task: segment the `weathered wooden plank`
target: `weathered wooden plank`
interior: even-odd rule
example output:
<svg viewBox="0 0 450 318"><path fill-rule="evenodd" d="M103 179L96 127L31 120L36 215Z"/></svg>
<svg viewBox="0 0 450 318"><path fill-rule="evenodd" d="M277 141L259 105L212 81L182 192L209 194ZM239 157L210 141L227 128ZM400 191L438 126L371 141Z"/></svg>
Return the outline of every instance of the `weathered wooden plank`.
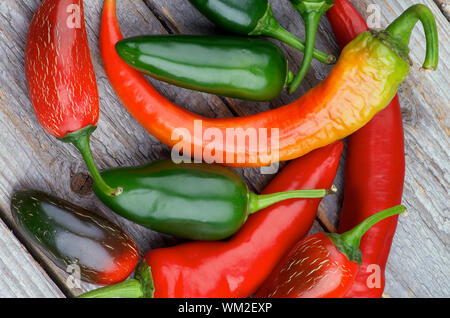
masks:
<svg viewBox="0 0 450 318"><path fill-rule="evenodd" d="M50 297L63 297L65 296L43 269L31 256L2 221L0 219L0 271L1 275L0 284L0 298L11 297L35 298Z"/></svg>

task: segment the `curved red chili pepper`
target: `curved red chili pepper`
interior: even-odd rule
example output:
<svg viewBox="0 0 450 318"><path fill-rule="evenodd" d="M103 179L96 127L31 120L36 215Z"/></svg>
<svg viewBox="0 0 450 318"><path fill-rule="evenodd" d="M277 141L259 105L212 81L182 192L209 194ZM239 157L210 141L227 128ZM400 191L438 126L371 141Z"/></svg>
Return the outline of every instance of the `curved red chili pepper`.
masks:
<svg viewBox="0 0 450 318"><path fill-rule="evenodd" d="M152 250L145 255L146 264L150 267L154 285L154 298L180 298L203 297L209 298L248 297L261 285L277 264L284 254L290 250L292 246L308 233L314 221L320 199L293 199L277 204L249 217L245 225L229 241L191 242L172 247ZM326 147L316 150L305 156L289 163L276 177L264 191L264 194L306 188L329 188L335 178L344 144L340 141ZM153 294L153 284L148 284L150 274L146 265L142 271L141 266L137 272L142 278L147 277L144 282L142 279L129 281L116 286L100 289L81 296L83 297L141 297Z"/></svg>
<svg viewBox="0 0 450 318"><path fill-rule="evenodd" d="M84 19L83 0L44 0L34 15L30 25L25 48L25 70L30 98L39 122L48 133L63 141L73 143L81 152L94 180L101 190L110 195L119 194L121 189L111 189L102 179L93 160L89 144L89 137L95 129L99 118L99 99L97 85L89 48Z"/></svg>
<svg viewBox="0 0 450 318"><path fill-rule="evenodd" d="M399 99L397 95L389 106L374 117L368 124L348 138L348 151L345 176L345 186L344 201L339 228L339 232L344 232L376 212L401 203L405 170L404 137ZM346 297L381 297L385 286L384 271L397 224L398 217L392 217L377 224L364 235L360 246L363 256L363 262L356 279ZM339 44L342 48L360 33L368 29L365 21L348 0L337 0L333 8L329 10L327 14ZM379 266L380 272L376 271L377 267L370 266L373 264ZM376 277L379 272L380 277Z"/></svg>

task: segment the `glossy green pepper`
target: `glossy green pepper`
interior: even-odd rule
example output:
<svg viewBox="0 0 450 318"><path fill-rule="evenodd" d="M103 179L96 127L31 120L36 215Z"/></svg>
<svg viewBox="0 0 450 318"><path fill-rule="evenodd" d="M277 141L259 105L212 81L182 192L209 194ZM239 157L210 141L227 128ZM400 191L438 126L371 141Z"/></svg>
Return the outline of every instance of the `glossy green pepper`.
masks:
<svg viewBox="0 0 450 318"><path fill-rule="evenodd" d="M155 78L181 87L223 96L256 101L266 101L277 97L293 77L288 70L288 63L281 49L272 43L264 40L235 37L175 35L158 36L144 36L125 39L116 43L116 50L118 54L127 64L140 71Z"/></svg>
<svg viewBox="0 0 450 318"><path fill-rule="evenodd" d="M81 279L90 283L106 285L116 283L126 279L134 270L140 257L136 245L132 239L115 224L87 210L63 200L39 191L26 190L16 192L11 198L11 209L13 217L16 223L28 239L34 243L52 262L64 271L69 271L75 278L79 274Z"/></svg>
<svg viewBox="0 0 450 318"><path fill-rule="evenodd" d="M189 0L200 12L212 22L223 29L239 34L244 35L257 36L261 35L277 39L305 53L305 43L279 25L273 14L272 8L268 0ZM334 63L336 59L333 55L314 50L313 55L315 58L323 63L330 64Z"/></svg>
<svg viewBox="0 0 450 318"><path fill-rule="evenodd" d="M320 198L336 191L334 187L330 190L302 190L264 195L257 195L249 191L248 187L236 173L229 169L218 165L196 164L176 164L169 160L154 162L145 166L133 168L118 168L103 172L102 175L109 184L123 188L123 193L115 198L107 195L94 185L94 190L97 196L109 207L119 215L153 230L183 238L195 240L219 240L227 238L236 232L245 222L249 214L254 213L268 206L280 201L295 198Z"/></svg>

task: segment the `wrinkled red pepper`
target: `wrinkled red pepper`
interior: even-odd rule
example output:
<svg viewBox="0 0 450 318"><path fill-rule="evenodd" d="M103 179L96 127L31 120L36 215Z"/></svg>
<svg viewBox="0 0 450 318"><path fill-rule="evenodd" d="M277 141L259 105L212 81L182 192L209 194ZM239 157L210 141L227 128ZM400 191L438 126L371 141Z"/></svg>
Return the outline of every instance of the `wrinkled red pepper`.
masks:
<svg viewBox="0 0 450 318"><path fill-rule="evenodd" d="M119 194L121 189L112 189L102 179L93 160L89 144L90 136L96 128L99 117L99 99L94 70L91 59L84 19L83 0L44 0L40 5L31 22L27 38L25 52L25 70L30 98L39 122L48 133L63 141L73 143L81 152L95 182L106 194L111 195Z"/></svg>
<svg viewBox="0 0 450 318"><path fill-rule="evenodd" d="M389 106L374 117L368 124L348 138L348 152L345 173L345 185L344 200L339 228L340 233L345 232L376 212L401 203L404 181L405 168L404 137L399 99L397 95ZM355 281L345 297L381 297L385 286L384 271L399 217L392 217L377 224L364 235L360 246L363 256L363 262ZM366 22L348 0L337 0L333 8L328 11L327 15L339 44L342 48L355 37L368 29Z"/></svg>
<svg viewBox="0 0 450 318"><path fill-rule="evenodd" d="M320 199L293 199L277 204L249 217L247 222L236 235L227 241L212 242L191 242L172 247L153 250L145 255L146 262L151 269L154 286L154 298L191 298L195 297L206 298L248 297L261 285L277 264L284 254L290 250L292 246L308 233L314 221ZM314 151L307 155L291 162L281 171L264 191L264 194L306 188L329 188L335 178L344 144L340 141ZM111 287L101 288L81 296L102 298L115 297L144 297L153 295L152 285L149 282L148 266L141 267L137 272L139 279L130 280Z"/></svg>

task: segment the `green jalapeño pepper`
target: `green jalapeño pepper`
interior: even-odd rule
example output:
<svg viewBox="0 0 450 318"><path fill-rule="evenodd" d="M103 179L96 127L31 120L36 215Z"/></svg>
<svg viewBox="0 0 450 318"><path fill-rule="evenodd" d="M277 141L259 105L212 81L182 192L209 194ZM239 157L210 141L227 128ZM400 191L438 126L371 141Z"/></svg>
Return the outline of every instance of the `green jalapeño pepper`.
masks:
<svg viewBox="0 0 450 318"><path fill-rule="evenodd" d="M189 0L200 12L212 22L224 29L241 35L258 36L265 36L277 39L305 53L305 43L279 25L273 14L272 8L268 0ZM313 50L313 57L322 62L328 64L334 63L337 59L332 55L323 53L317 50Z"/></svg>
<svg viewBox="0 0 450 318"><path fill-rule="evenodd" d="M115 224L91 212L60 199L38 191L27 190L16 192L13 196L11 202L11 210L16 223L22 230L27 238L35 244L45 255L51 259L56 266L89 283L105 285L113 284L123 281L135 270L139 257L137 248L133 240Z"/></svg>
<svg viewBox="0 0 450 318"><path fill-rule="evenodd" d="M264 40L235 37L174 35L162 36L146 36L124 39L116 44L116 50L119 56L128 64L134 68L159 80L167 82L181 87L223 96L256 101L266 101L277 97L293 77L288 70L288 63L281 49L272 43Z"/></svg>
<svg viewBox="0 0 450 318"><path fill-rule="evenodd" d="M233 234L247 221L247 216L279 201L295 198L320 198L336 191L335 186L330 190L301 190L263 195L257 195L249 191L248 187L236 173L229 169L218 165L194 164L176 164L169 160L154 162L145 166L134 168L119 168L103 172L102 176L113 185L122 184L124 191L120 196L112 197L107 195L94 185L94 191L101 200L114 211L128 219L156 231L192 240L219 240L227 238Z"/></svg>

